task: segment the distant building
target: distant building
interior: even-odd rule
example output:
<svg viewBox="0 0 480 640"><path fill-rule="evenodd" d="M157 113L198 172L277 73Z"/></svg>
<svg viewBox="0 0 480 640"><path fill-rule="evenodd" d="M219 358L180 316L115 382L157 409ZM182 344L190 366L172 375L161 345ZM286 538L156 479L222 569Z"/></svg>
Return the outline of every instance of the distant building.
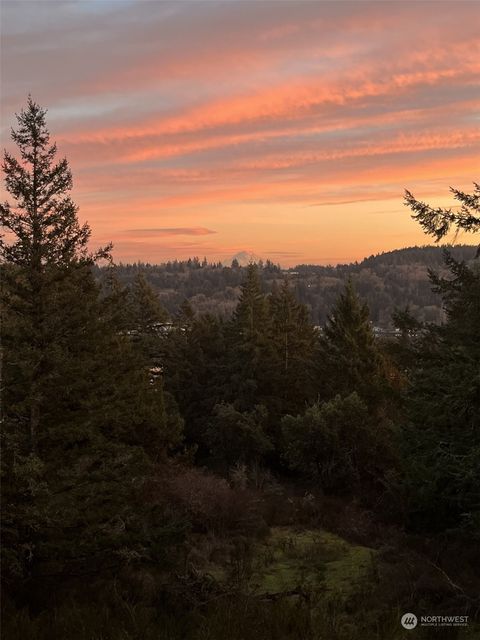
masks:
<svg viewBox="0 0 480 640"><path fill-rule="evenodd" d="M372 326L372 330L375 337L380 338L393 338L400 337L401 333L400 329L396 328L392 329L388 329L376 326Z"/></svg>
<svg viewBox="0 0 480 640"><path fill-rule="evenodd" d="M166 334L170 332L174 329L174 323L172 322L157 322L152 325L151 328L153 330L157 333L162 334Z"/></svg>

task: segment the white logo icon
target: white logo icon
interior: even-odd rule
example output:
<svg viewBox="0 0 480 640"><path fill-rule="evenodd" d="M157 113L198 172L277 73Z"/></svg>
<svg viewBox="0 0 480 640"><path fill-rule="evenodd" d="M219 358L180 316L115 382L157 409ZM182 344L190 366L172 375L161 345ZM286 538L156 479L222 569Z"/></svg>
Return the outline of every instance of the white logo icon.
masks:
<svg viewBox="0 0 480 640"><path fill-rule="evenodd" d="M401 621L401 623L404 628L409 630L414 629L417 625L418 621L416 616L412 613L406 613L402 616Z"/></svg>

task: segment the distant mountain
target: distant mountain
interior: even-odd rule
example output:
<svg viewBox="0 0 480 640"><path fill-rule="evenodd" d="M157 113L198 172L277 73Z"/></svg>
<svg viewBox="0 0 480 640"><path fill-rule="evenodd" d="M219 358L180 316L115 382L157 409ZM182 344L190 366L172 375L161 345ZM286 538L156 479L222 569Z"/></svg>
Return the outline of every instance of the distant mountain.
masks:
<svg viewBox="0 0 480 640"><path fill-rule="evenodd" d="M240 251L232 257L231 262L237 261L240 266L244 267L253 262L257 263L261 261L261 257L252 252L246 251Z"/></svg>
<svg viewBox="0 0 480 640"><path fill-rule="evenodd" d="M275 281L280 282L287 276L299 301L308 306L314 324L322 325L341 291L347 278L351 277L358 292L368 304L372 321L380 327L391 327L391 317L395 308L403 308L407 305L420 321L441 322L444 316L439 296L432 292L428 274L429 268L440 273L445 272L442 246L424 246L396 250L368 257L360 262L333 266L301 265L283 270L269 261L261 263L260 270L264 291L269 293ZM143 271L150 283L158 293L162 303L169 313L174 315L184 300L188 299L195 310L200 313L211 313L229 317L236 307L241 285L245 277L245 266L253 260L259 262L258 256L243 250L234 256L239 266L224 266L220 263L207 264L196 258L185 261L174 261L159 265L146 265L141 263L118 266L118 278L126 285L130 284L138 271ZM476 246L460 245L448 248L457 260L474 261ZM96 268L100 280L106 275L105 270Z"/></svg>

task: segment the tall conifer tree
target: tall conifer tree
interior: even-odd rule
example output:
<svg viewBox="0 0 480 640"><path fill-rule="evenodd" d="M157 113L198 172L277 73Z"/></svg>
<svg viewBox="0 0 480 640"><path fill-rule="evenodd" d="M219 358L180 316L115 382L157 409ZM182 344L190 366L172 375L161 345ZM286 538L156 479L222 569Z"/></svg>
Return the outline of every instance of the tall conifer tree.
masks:
<svg viewBox="0 0 480 640"><path fill-rule="evenodd" d="M367 305L360 300L355 291L350 279L328 319L321 337L318 367L320 378L321 394L331 398L337 394L344 396L356 391L370 409L383 413L387 406L392 382L394 377L388 366L384 356L377 345L369 319L369 311Z"/></svg>
<svg viewBox="0 0 480 640"><path fill-rule="evenodd" d="M168 321L168 314L161 304L158 295L147 281L144 274L141 272L136 275L134 280L131 292L131 300L133 316L133 322L137 330L144 335L151 333L157 333L156 328L156 324Z"/></svg>
<svg viewBox="0 0 480 640"><path fill-rule="evenodd" d="M273 394L273 379L272 375L273 357L273 351L270 335L270 316L268 310L268 301L262 291L258 265L252 263L247 268L246 279L241 288L241 294L230 328L232 351L231 370L231 401L237 404L238 408L242 410L253 409L255 405L260 404Z"/></svg>
<svg viewBox="0 0 480 640"><path fill-rule="evenodd" d="M4 571L10 581L23 578L34 569L40 575L44 566L55 559L58 572L66 574L79 565L101 568L102 563L119 562L118 549L139 543L132 530L128 538L114 525L115 517L125 521L135 521L132 479L136 478L138 487L149 468L143 447L164 446L165 437L154 434L165 427L162 397L153 396L142 361L133 354L127 338L121 334L108 297L102 299L92 273L94 262L109 255L109 247L92 254L88 250L90 228L78 222L77 207L68 195L73 180L66 160L55 161L56 146L51 143L43 109L29 98L27 108L18 115L18 128L11 133L20 153L20 159L5 151L3 166L7 190L16 202L0 204L0 221L6 231L1 244L2 255L3 421L2 491Z"/></svg>
<svg viewBox="0 0 480 640"><path fill-rule="evenodd" d="M281 413L286 413L300 412L313 392L313 369L314 349L316 340L313 326L310 320L307 308L298 302L290 288L288 281L284 280L281 286L273 288L269 300L269 305L271 320L271 335L277 363L275 374L277 394L282 401Z"/></svg>
<svg viewBox="0 0 480 640"><path fill-rule="evenodd" d="M459 231L474 233L480 231L480 183L474 183L473 193L469 194L454 188L449 188L454 198L460 204L455 207L455 211L451 208L433 207L422 201L417 200L407 189L405 192L405 203L412 211L412 216L421 226L426 234L433 236L437 242L444 238L453 227L458 235ZM476 255L480 255L480 244Z"/></svg>
<svg viewBox="0 0 480 640"><path fill-rule="evenodd" d="M433 290L441 295L446 315L446 322L439 326L427 325L417 340L414 351L416 366L413 370L411 383L406 405L409 421L403 430L407 492L410 510L410 523L414 528L437 531L458 529L478 539L480 527L480 333L480 266L477 258L471 265L455 260L449 251L445 251L445 262L451 275L445 279L430 271ZM455 199L461 203L459 211L436 209L416 200L406 191L406 202L425 231L439 240L453 227L460 231L480 232L480 187L477 182L472 195L452 189Z"/></svg>
<svg viewBox="0 0 480 640"><path fill-rule="evenodd" d="M5 150L3 166L6 178L6 188L16 202L15 206L7 202L0 205L0 223L7 233L3 236L0 246L4 262L4 291L8 297L9 308L16 316L15 322L6 322L5 349L7 354L10 345L9 336L14 340L16 355L5 359L5 378L12 374L12 386L6 388L19 398L23 395L22 408L16 403L16 418L23 424L28 426L30 451L36 451L43 414L51 400L45 388L45 381L50 378L58 363L58 345L70 329L70 322L82 322L80 316L89 309L92 299L88 292L95 286L87 271L96 260L108 256L108 247L93 254L88 253L89 226L79 224L76 206L68 195L72 185L72 176L66 158L56 162L56 145L51 143L45 120L45 111L29 97L27 108L18 115L18 128L12 131L12 138L20 151L20 160ZM83 297L83 310L79 306L79 300Z"/></svg>

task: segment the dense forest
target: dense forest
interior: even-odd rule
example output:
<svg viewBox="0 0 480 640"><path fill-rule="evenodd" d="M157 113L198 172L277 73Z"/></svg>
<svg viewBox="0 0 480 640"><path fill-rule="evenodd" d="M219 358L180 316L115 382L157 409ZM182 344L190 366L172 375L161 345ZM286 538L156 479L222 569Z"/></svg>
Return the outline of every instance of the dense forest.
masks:
<svg viewBox="0 0 480 640"><path fill-rule="evenodd" d="M279 284L287 277L297 300L307 306L313 325L322 326L347 280L351 278L359 295L368 303L372 323L387 330L392 327L392 315L396 309L409 307L411 314L420 322L433 322L438 324L444 320L441 297L432 289L429 277L429 270L446 273L443 248L436 246L407 248L372 256L358 263L333 266L301 265L285 270L269 261L258 261L258 271L263 293L271 293L274 283ZM171 315L175 315L184 301L188 300L194 310L199 313L209 313L229 317L234 313L246 275L246 266L241 266L236 260L225 266L220 263L208 263L206 259L193 258L187 261L175 261L157 265L139 263L132 265L117 264L116 274L123 285L132 285L136 274L141 272L158 295L163 306ZM454 258L469 263L475 258L475 247L466 245L446 247ZM107 276L108 270L97 267L96 274L100 281Z"/></svg>
<svg viewBox="0 0 480 640"><path fill-rule="evenodd" d="M302 266L285 275L274 264L225 267L198 262L114 267L108 246L89 252L90 227L79 224L68 161L58 158L47 129L45 110L30 99L12 134L19 158L5 151L3 169L11 201L0 205L0 220L6 232L2 240L2 632L10 640L246 640L395 640L405 638L477 638L480 631L480 266L469 247L446 251L424 248L395 252L343 267ZM439 241L453 228L480 230L480 186L474 185L473 195L453 190L459 208L435 211L406 192L411 215ZM402 627L399 620L408 611L420 616L458 616L457 625ZM398 337L377 340L370 320L386 322L391 310ZM432 267L428 280L433 294L426 293L424 265ZM378 300L373 316L365 300ZM426 312L441 303L442 315Z"/></svg>

